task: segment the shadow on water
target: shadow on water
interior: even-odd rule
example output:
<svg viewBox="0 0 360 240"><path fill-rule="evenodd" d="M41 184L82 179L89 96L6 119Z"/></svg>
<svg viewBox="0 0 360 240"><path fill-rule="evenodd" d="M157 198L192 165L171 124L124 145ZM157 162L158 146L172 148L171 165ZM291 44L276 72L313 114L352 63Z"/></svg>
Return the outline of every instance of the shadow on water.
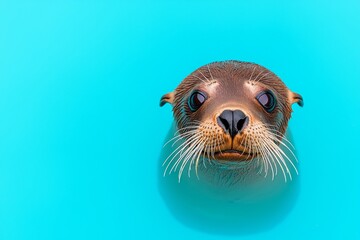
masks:
<svg viewBox="0 0 360 240"><path fill-rule="evenodd" d="M241 235L252 234L269 230L281 222L289 213L295 204L299 191L299 176L293 173L293 180L285 182L281 172L276 176L274 181L271 180L271 176L266 177L260 176L255 180L247 181L241 181L231 185L225 184L219 184L209 178L210 176L204 176L200 171L198 179L194 173L189 178L185 172L179 184L178 179L178 173L173 173L164 177L162 163L173 149L169 143L168 145L162 149L159 161L158 182L159 191L168 208L175 218L188 227L213 234L226 235ZM175 128L173 126L169 131L165 143L173 136ZM291 136L287 133L287 137L291 142Z"/></svg>

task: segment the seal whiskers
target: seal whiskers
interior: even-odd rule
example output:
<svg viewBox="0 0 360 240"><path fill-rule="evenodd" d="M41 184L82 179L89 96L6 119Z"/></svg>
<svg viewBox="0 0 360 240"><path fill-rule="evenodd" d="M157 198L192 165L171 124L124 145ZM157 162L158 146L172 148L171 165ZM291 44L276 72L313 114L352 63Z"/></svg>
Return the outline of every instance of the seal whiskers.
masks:
<svg viewBox="0 0 360 240"><path fill-rule="evenodd" d="M171 157L171 159L168 163L166 167L164 173L164 177L166 174L167 170L172 162L175 158L177 155L182 154L182 153L186 147L190 144L195 140L197 140L198 136L197 135L193 135L187 139L182 143L174 150L172 152L165 160L163 164L163 167L167 162Z"/></svg>
<svg viewBox="0 0 360 240"><path fill-rule="evenodd" d="M286 138L284 137L281 139L278 138L280 135L273 133L271 129L267 127L263 124L258 124L253 126L259 131L255 133L259 136L256 144L253 144L256 146L257 150L256 150L261 156L262 161L265 166L265 174L267 174L268 169L265 165L269 164L272 172L273 172L271 161L275 166L275 171L274 175L277 175L277 164L281 168L285 181L287 180L286 174L288 174L289 178L292 179L291 172L287 165L288 161L298 175L298 172L296 167L290 158L280 147L280 145L286 147L296 160L295 155L288 145L281 140ZM272 159L272 161L269 160Z"/></svg>
<svg viewBox="0 0 360 240"><path fill-rule="evenodd" d="M297 103L303 107L303 100L300 94L290 91L282 81L271 71L257 64L237 61L226 61L207 64L197 69L184 79L174 91L163 95L160 101L160 107L169 102L173 107L173 112L176 124L177 130L172 138L166 142L164 146L170 144L173 149L163 163L164 175L178 172L179 182L185 170L190 178L191 172L195 167L195 175L199 178L198 171L211 166L205 171L212 174L223 171L226 176L217 176L221 179L228 181L230 176L239 177L253 174L261 174L274 180L275 176L282 174L285 181L292 178L292 172L298 173L293 145L285 136L285 134L292 111L292 104Z"/></svg>

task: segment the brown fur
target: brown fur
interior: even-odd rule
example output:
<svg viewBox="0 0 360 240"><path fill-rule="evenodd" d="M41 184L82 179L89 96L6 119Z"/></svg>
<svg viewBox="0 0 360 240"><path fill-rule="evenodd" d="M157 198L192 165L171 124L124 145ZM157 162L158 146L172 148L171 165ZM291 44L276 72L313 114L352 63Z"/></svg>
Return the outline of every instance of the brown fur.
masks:
<svg viewBox="0 0 360 240"><path fill-rule="evenodd" d="M180 129L192 125L195 121L206 122L209 126L211 131L206 133L210 136L215 134L219 134L219 128L216 128L216 117L226 108L228 103L240 108L250 115L253 120L249 125L248 131L253 130L250 125L256 121L276 126L276 130L284 134L286 130L292 112L291 105L296 102L302 107L303 103L302 97L299 94L291 92L281 80L273 73L269 70L257 64L247 62L231 61L224 62L216 62L200 67L184 79L178 87L171 93L165 94L161 100L161 106L167 102L173 104L173 111L177 126ZM213 84L218 84L215 91L210 95L208 100L204 104L198 111L191 112L187 104L188 99L193 90L210 86ZM252 93L248 88L270 90L275 94L277 101L277 106L273 112L269 113L265 111L256 101L256 94ZM224 135L224 147L229 145L230 138ZM240 143L241 136L234 140ZM220 105L225 107L219 107Z"/></svg>

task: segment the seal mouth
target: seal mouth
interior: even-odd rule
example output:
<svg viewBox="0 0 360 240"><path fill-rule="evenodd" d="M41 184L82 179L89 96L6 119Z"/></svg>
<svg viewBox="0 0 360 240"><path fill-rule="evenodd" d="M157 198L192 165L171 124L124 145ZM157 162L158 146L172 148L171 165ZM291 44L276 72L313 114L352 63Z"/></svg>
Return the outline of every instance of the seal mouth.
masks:
<svg viewBox="0 0 360 240"><path fill-rule="evenodd" d="M219 160L223 160L240 161L248 161L252 159L253 159L254 155L255 154L244 151L233 149L225 149L227 150L222 150L214 153L214 155L215 159Z"/></svg>

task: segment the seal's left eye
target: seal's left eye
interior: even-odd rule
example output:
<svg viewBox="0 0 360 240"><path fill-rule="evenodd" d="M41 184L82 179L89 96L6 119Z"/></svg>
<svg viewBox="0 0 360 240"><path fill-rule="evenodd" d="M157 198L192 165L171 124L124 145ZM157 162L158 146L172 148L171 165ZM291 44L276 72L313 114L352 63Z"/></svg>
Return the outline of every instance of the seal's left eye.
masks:
<svg viewBox="0 0 360 240"><path fill-rule="evenodd" d="M258 101L263 107L267 112L272 112L275 108L276 104L276 100L274 96L271 92L267 91L265 92L261 92L256 98Z"/></svg>
<svg viewBox="0 0 360 240"><path fill-rule="evenodd" d="M204 103L206 99L206 95L204 93L197 91L196 91L192 93L188 101L188 105L191 111L194 112L200 108L203 103Z"/></svg>

